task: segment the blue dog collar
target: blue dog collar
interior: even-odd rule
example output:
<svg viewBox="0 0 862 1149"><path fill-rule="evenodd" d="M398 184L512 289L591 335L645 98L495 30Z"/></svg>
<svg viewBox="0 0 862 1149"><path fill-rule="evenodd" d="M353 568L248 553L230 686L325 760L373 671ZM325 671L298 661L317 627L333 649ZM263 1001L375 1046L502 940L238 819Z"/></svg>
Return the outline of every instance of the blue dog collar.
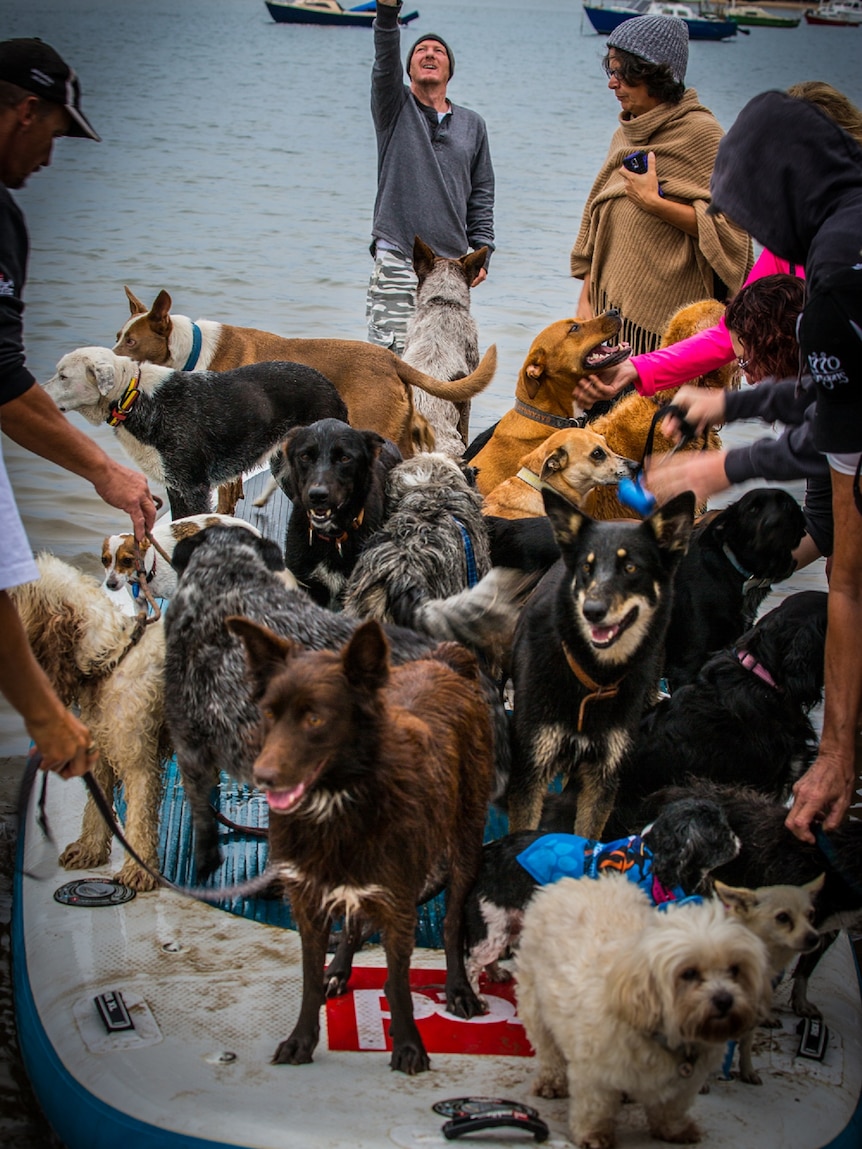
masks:
<svg viewBox="0 0 862 1149"><path fill-rule="evenodd" d="M200 328L196 323L192 322L192 348L187 360L182 370L185 371L191 371L196 367L199 357L202 345L202 334Z"/></svg>

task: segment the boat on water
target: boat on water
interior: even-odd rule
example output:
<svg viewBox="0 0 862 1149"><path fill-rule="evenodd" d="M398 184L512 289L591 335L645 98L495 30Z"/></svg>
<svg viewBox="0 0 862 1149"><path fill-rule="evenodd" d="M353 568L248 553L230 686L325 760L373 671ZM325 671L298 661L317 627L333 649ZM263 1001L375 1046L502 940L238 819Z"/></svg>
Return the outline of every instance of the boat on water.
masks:
<svg viewBox="0 0 862 1149"><path fill-rule="evenodd" d="M769 12L764 8L754 5L734 5L726 9L727 18L741 25L759 26L785 28L796 28L801 22L801 17L796 17Z"/></svg>
<svg viewBox="0 0 862 1149"><path fill-rule="evenodd" d="M310 1066L271 1065L272 1052L298 1016L302 982L300 947L288 905L279 898L227 896L212 905L168 889L136 894L111 880L123 859L119 844L107 865L77 873L58 867L58 847L78 837L86 792L79 780L64 782L49 776L43 812L57 844L46 842L34 799L21 822L13 899L12 943L18 1040L37 1098L66 1149L279 1149L292 1144L308 1149L441 1149L447 1142L436 1105L463 1097L502 1098L534 1107L548 1126L551 1149L568 1146L567 1099L537 1099L530 1093L535 1064L518 1016L515 983L482 983L490 1013L466 1022L445 1013L439 903L422 906L410 971L414 1011L432 1062L432 1071L410 1078L390 1071L384 954L376 942L359 950L348 994L328 1001L321 1013L321 1040ZM823 1013L828 1036L822 1061L800 1056L799 1019L791 1012L789 978L776 990L778 1028L758 1030L753 1058L764 1083L759 1089L717 1076L693 1108L709 1149L857 1149L862 1131L862 998L851 942L843 931L813 972L808 992ZM192 885L192 826L175 762L166 765L158 848L162 872L179 886ZM266 839L222 827L219 841L226 860L209 884L220 888L254 877L266 866ZM267 821L265 796L222 776L216 804L231 822L258 829ZM264 509L253 508L267 474L248 479L237 513L276 538L290 506L279 489ZM640 1106L629 1105L620 1118L621 1141L630 1149L653 1147ZM523 1130L495 1129L492 1144L526 1143ZM489 835L505 833L505 820L492 812Z"/></svg>
<svg viewBox="0 0 862 1149"><path fill-rule="evenodd" d="M279 23L356 26L371 27L374 19L376 8L375 0L370 3L364 3L352 8L345 8L336 0L265 0L266 6L274 20ZM399 23L405 25L418 17L418 11L412 11L399 15Z"/></svg>
<svg viewBox="0 0 862 1149"><path fill-rule="evenodd" d="M696 8L688 4L672 2L663 3L656 0L638 0L611 2L607 0L597 0L590 4L584 3L583 9L594 29L601 35L608 35L625 20L645 15L675 16L684 20L688 27L690 40L720 41L737 36L737 23L710 10L708 5L701 4Z"/></svg>
<svg viewBox="0 0 862 1149"><path fill-rule="evenodd" d="M810 25L817 25L851 27L859 26L862 22L862 0L828 0L814 9L805 10L805 22Z"/></svg>

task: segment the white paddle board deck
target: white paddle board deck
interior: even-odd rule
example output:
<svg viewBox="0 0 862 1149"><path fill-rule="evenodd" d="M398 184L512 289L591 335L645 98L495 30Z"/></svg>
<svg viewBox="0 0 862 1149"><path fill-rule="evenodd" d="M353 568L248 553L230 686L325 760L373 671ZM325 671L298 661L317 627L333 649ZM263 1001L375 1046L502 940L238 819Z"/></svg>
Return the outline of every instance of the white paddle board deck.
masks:
<svg viewBox="0 0 862 1149"><path fill-rule="evenodd" d="M432 1062L432 1071L410 1078L389 1070L385 1041L388 1011L381 991L383 952L374 945L356 955L355 992L323 1009L320 1043L313 1064L298 1067L270 1064L275 1048L297 1020L301 988L299 939L293 931L245 919L169 891L142 894L121 905L86 907L58 903L53 893L73 879L107 879L123 862L119 848L102 871L63 871L35 822L33 802L20 838L13 935L17 1017L23 1057L41 1105L67 1149L170 1149L230 1146L246 1149L351 1149L392 1145L410 1149L447 1145L434 1102L473 1095L507 1098L534 1106L550 1127L549 1146L567 1146L566 1101L548 1101L531 1096L532 1058L519 1054L525 1039L505 987L490 987L491 1016L466 1023L448 1016L440 1004L444 960L439 950L415 950L413 976L431 985L414 989L414 1002ZM823 1062L797 1058L796 1019L786 1010L787 985L776 994L782 1029L758 1031L754 1057L763 1087L715 1079L694 1106L707 1146L717 1149L849 1149L862 1143L857 1107L862 1083L862 1022L858 976L852 947L843 933L814 972L809 993L823 1010L830 1037ZM50 779L46 811L59 848L78 837L84 798L83 784ZM135 1028L109 1035L93 999L102 994L122 994ZM625 1149L657 1144L647 1136L640 1107L624 1105L617 1142ZM516 1144L532 1140L519 1130L498 1129L467 1137L465 1143Z"/></svg>

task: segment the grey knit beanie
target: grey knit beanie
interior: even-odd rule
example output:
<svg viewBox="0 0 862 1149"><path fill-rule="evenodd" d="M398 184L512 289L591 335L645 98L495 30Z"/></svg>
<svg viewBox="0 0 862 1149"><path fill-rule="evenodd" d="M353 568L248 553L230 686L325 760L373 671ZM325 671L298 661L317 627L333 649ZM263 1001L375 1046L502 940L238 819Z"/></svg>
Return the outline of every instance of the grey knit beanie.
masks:
<svg viewBox="0 0 862 1149"><path fill-rule="evenodd" d="M682 18L667 16L639 16L622 21L607 39L607 47L620 49L651 63L668 66L675 82L684 83L688 57L688 46L689 40L688 27Z"/></svg>
<svg viewBox="0 0 862 1149"><path fill-rule="evenodd" d="M448 56L450 70L449 77L450 80L454 72L455 63L453 53L449 46L443 38L435 34L426 34L419 37L412 46L406 58L405 70L409 77L409 70L412 57L417 47L422 43L426 41L435 41L443 46Z"/></svg>

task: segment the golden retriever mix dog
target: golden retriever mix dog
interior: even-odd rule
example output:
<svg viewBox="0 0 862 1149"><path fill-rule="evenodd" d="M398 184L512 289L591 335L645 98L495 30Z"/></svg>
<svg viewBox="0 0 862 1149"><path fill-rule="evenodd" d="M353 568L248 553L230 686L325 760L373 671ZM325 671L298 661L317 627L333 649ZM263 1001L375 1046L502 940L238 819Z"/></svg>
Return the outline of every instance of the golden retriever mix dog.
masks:
<svg viewBox="0 0 862 1149"><path fill-rule="evenodd" d="M614 365L628 357L630 350L627 344L610 345L617 336L621 325L619 312L612 310L592 319L569 318L557 321L545 329L534 339L517 379L514 407L499 420L490 437L471 458L469 451L466 457L478 470L477 485L482 495L487 494L502 481L516 474L524 456L539 446L552 431L582 425L575 418L584 414L574 408L573 387L583 376Z"/></svg>
<svg viewBox="0 0 862 1149"><path fill-rule="evenodd" d="M642 460L651 423L658 408L672 402L679 387L662 391L651 397L632 393L619 400L610 411L594 420L590 425L593 430L604 436L611 450L638 461ZM715 325L724 314L724 305L711 299L697 302L679 310L671 319L662 339L662 346L668 346ZM633 512L620 503L614 489L595 490L591 500L590 512L598 519L631 518ZM739 371L735 361L690 381L689 385L700 387L734 389L739 385ZM657 426L655 430L652 451L656 453L668 452L674 445L673 441L665 437ZM721 441L716 431L710 431L707 440L707 449L721 449ZM703 448L703 437L699 436L681 449L698 450ZM706 509L701 506L696 509L701 513Z"/></svg>
<svg viewBox="0 0 862 1149"><path fill-rule="evenodd" d="M552 489L577 505L581 505L592 490L599 486L616 485L622 478L631 477L637 471L638 463L615 454L600 435L586 428L570 428L554 432L535 449L521 459L517 474L499 484L484 499L483 514L512 519L542 516L545 512L541 491L543 487Z"/></svg>

